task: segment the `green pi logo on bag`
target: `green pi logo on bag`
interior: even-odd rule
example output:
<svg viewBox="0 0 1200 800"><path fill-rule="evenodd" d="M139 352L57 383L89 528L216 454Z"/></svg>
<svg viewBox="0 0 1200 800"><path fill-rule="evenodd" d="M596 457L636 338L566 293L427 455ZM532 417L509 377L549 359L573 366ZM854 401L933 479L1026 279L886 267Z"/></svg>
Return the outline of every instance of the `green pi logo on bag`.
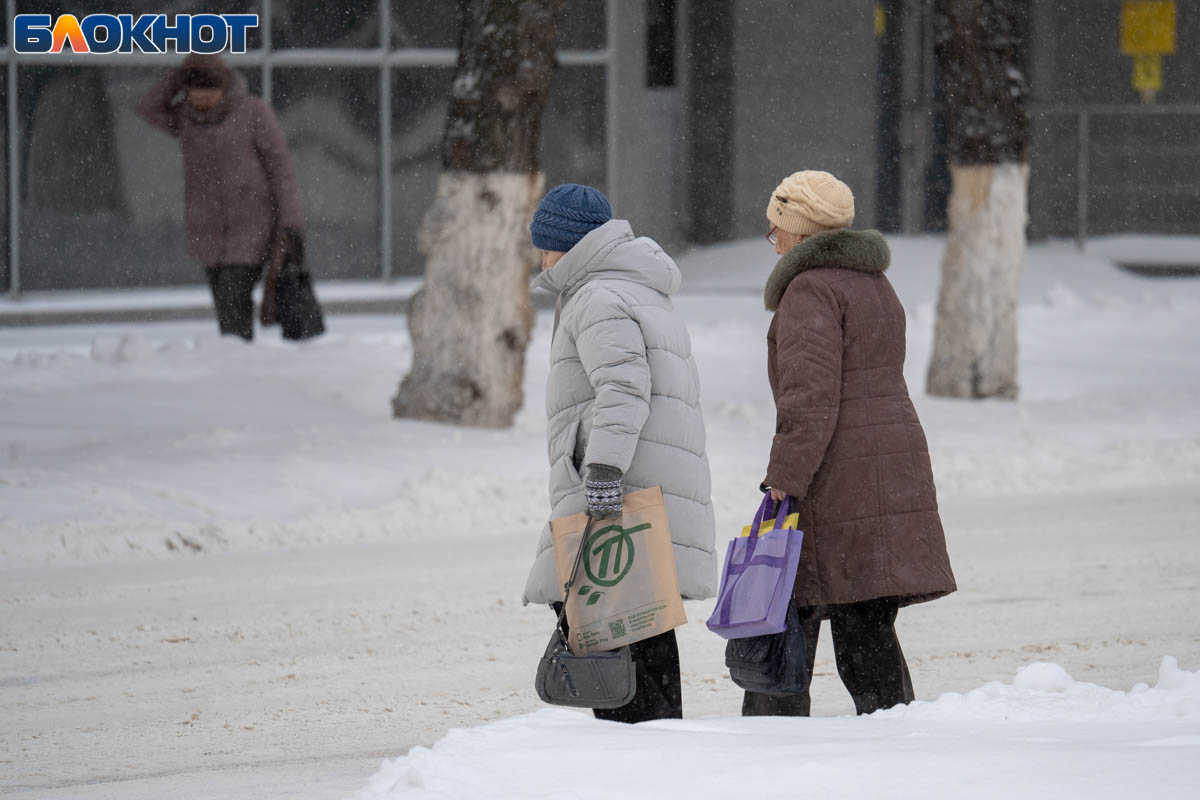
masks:
<svg viewBox="0 0 1200 800"><path fill-rule="evenodd" d="M587 541L583 566L588 579L599 586L612 587L619 583L629 572L633 566L635 551L632 539L632 534L651 528L651 523L645 523L625 530L618 524L608 526L594 532ZM578 591L579 596L590 595L585 603L590 606L598 602L605 592L593 590L597 587L583 584Z"/></svg>
<svg viewBox="0 0 1200 800"><path fill-rule="evenodd" d="M635 551L632 539L632 534L651 528L651 523L644 523L629 529L624 529L618 524L607 526L596 531L590 536L586 545L586 556L584 560L585 573L590 581L600 586L611 587L619 583L629 572L633 566ZM590 591L590 587L581 587L580 595Z"/></svg>

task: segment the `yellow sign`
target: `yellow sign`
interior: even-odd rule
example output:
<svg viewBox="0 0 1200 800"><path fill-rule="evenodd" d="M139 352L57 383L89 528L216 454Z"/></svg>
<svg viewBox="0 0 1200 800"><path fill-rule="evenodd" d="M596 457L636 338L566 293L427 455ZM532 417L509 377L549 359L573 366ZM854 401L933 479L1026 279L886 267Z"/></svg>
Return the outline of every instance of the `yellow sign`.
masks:
<svg viewBox="0 0 1200 800"><path fill-rule="evenodd" d="M1176 2L1148 2L1127 0L1122 6L1122 52L1127 55L1138 56L1159 56L1174 54L1176 45Z"/></svg>
<svg viewBox="0 0 1200 800"><path fill-rule="evenodd" d="M1151 55L1149 56L1136 56L1133 60L1133 87L1142 92L1157 92L1163 88L1163 56Z"/></svg>
<svg viewBox="0 0 1200 800"><path fill-rule="evenodd" d="M886 11L882 4L877 3L874 7L874 30L876 37L881 37L886 34L887 26L887 16Z"/></svg>

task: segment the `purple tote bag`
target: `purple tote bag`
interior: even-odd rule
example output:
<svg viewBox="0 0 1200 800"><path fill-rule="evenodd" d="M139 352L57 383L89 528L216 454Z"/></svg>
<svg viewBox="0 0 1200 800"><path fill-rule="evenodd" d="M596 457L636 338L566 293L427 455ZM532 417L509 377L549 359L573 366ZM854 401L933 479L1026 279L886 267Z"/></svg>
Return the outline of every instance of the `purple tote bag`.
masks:
<svg viewBox="0 0 1200 800"><path fill-rule="evenodd" d="M736 537L729 544L715 609L706 625L712 631L727 640L782 632L786 627L786 616L796 576L804 532L797 530L786 530L781 527L790 511L791 498L785 499L776 511L774 528L758 536L762 524L774 504L769 494L764 497L752 524L749 536Z"/></svg>

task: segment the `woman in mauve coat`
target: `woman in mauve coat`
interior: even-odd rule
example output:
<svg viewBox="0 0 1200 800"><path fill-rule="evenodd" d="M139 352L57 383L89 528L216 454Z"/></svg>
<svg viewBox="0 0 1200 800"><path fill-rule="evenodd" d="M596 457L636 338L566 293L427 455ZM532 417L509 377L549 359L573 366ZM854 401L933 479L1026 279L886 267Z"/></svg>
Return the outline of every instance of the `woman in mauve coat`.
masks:
<svg viewBox="0 0 1200 800"><path fill-rule="evenodd" d="M295 174L282 132L269 103L249 94L244 79L215 55L192 54L155 84L139 104L138 113L150 123L181 141L184 166L185 219L189 254L205 268L221 333L254 338L252 290L267 264L275 271L284 261L302 265L304 252L304 220ZM274 274L264 282L264 323L272 320Z"/></svg>
<svg viewBox="0 0 1200 800"><path fill-rule="evenodd" d="M767 207L770 241L782 256L768 279L764 297L767 310L775 313L768 334L768 372L778 415L764 487L778 500L790 495L797 503L804 539L793 596L806 632L810 675L821 621L829 618L838 672L860 715L914 700L909 672L893 625L900 607L945 596L956 588L946 549L925 435L910 398L903 372L905 353L905 312L885 274L890 262L889 248L879 232L847 230L854 217L854 197L846 184L826 172L806 171L791 174L773 191ZM808 715L809 693L777 697L747 692L743 704L744 715Z"/></svg>

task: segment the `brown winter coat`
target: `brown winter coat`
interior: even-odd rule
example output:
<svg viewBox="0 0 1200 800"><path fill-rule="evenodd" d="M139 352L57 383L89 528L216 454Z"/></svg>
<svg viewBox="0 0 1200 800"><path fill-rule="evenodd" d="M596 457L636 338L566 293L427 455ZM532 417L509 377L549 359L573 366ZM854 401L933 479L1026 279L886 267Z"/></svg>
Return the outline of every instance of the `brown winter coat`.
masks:
<svg viewBox="0 0 1200 800"><path fill-rule="evenodd" d="M156 84L142 100L137 111L149 122L181 140L184 168L185 216L189 254L202 265L231 264L258 264L264 262L272 236L286 227L302 231L304 223L297 182L282 131L269 104L247 92L244 78L225 67L226 83L222 100L208 112L198 112L177 96L182 90L178 69L172 71Z"/></svg>
<svg viewBox="0 0 1200 800"><path fill-rule="evenodd" d="M800 527L805 534L793 598L798 606L848 603L893 596L903 605L934 599L956 590L939 515L926 439L904 381L905 312L885 274L891 255L881 234L838 229L809 237L781 258L769 279L765 294L766 308L776 312L768 333L768 370L778 416L766 484L799 498Z"/></svg>

